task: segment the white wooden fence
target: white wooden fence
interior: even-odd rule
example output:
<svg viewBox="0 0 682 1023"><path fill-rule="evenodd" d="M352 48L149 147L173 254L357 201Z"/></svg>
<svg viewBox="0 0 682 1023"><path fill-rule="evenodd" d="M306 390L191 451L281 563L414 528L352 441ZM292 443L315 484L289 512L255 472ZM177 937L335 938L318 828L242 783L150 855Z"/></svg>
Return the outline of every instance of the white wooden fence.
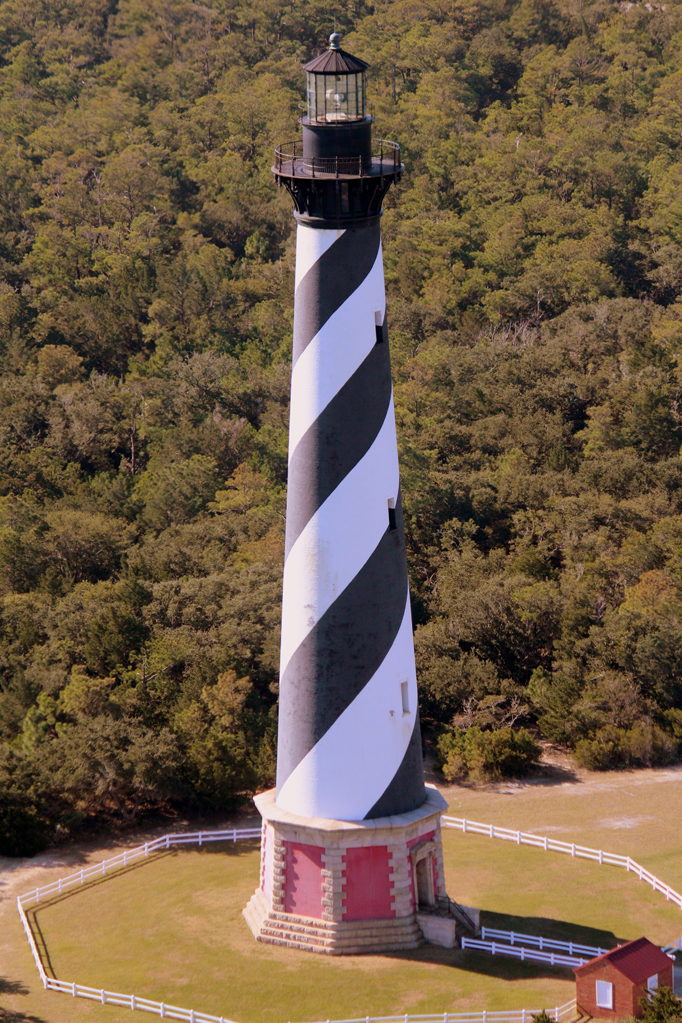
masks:
<svg viewBox="0 0 682 1023"><path fill-rule="evenodd" d="M463 950L483 951L495 956L504 956L525 961L533 961L546 963L552 966L575 967L583 965L589 959L555 952L547 952L537 949L511 945L499 942L463 937L460 942Z"/></svg>
<svg viewBox="0 0 682 1023"><path fill-rule="evenodd" d="M19 896L17 902L19 915L44 988L96 1001L102 1004L115 1005L155 1014L163 1018L187 1021L191 1023L234 1023L226 1018L154 1001L140 996L93 988L73 982L62 981L47 975L26 914L26 909L34 908L50 897L80 886L91 880L104 877L111 872L147 857L152 853L169 849L174 846L197 845L213 842L234 842L238 840L260 838L261 829L257 827L189 833L168 834L76 872L66 877Z"/></svg>
<svg viewBox="0 0 682 1023"><path fill-rule="evenodd" d="M455 817L443 816L441 821L445 827L459 830L465 833L476 834L550 851L566 854L573 857L591 860L604 865L610 865L622 867L650 885L654 890L664 895L667 900L672 902L682 909L682 896L677 892L635 861L629 857L603 851L538 835Z"/></svg>
<svg viewBox="0 0 682 1023"><path fill-rule="evenodd" d="M96 1001L102 1004L111 1004L158 1015L162 1018L181 1020L191 1023L234 1023L227 1018L158 1002L138 996L97 989L47 976L25 910L34 908L50 897L80 886L92 879L105 877L110 872L171 847L259 838L262 830L256 827L165 835L17 897L18 912L42 983L45 988ZM442 821L445 827L535 847L625 868L682 908L682 896L661 881L630 858L540 836L455 817L443 816ZM364 1017L351 1020L324 1021L324 1023L528 1023L541 1009L522 1009L502 1012ZM575 1015L577 1003L573 1000L547 1011L557 1022ZM527 948L524 957L555 954ZM682 939L665 949L671 951L682 947Z"/></svg>
<svg viewBox="0 0 682 1023"><path fill-rule="evenodd" d="M371 1017L367 1016L352 1019L315 1021L315 1023L531 1023L532 1017L544 1011L558 1023L567 1017L574 1018L576 1014L576 1003L575 999L560 1006L547 1009L529 1009L457 1014L448 1012L437 1014Z"/></svg>
<svg viewBox="0 0 682 1023"><path fill-rule="evenodd" d="M239 839L260 838L262 830L258 827L226 830L205 831L189 833L168 834L76 872L73 874L20 896L17 901L19 906L28 906L37 904L48 897L81 885L86 881L105 876L107 873L146 857L151 853L169 849L174 846L192 844L201 846L205 843L235 841Z"/></svg>
<svg viewBox="0 0 682 1023"><path fill-rule="evenodd" d="M515 945L536 948L541 950L556 951L572 956L586 956L591 959L607 952L605 948L546 938L541 936L512 931L490 928L484 926L481 930L481 938L486 941L501 941L513 946Z"/></svg>

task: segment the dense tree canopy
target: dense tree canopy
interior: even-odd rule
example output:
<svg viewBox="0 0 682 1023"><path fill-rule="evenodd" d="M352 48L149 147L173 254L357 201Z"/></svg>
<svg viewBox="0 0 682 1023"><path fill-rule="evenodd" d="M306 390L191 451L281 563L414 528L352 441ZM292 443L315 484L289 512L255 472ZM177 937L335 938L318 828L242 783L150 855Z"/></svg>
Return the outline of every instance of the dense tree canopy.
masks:
<svg viewBox="0 0 682 1023"><path fill-rule="evenodd" d="M230 806L273 775L294 246L290 203L274 187L270 170L274 143L294 136L303 98L301 64L329 33L328 6L314 0L33 0L0 3L0 602L0 846L17 852L93 818L121 819L164 805ZM591 767L674 760L682 743L682 326L682 0L628 0L346 0L334 10L347 47L372 63L370 93L379 133L401 141L407 171L402 187L390 195L383 221L396 399L423 712L457 776L474 746L481 764L521 726L570 747Z"/></svg>

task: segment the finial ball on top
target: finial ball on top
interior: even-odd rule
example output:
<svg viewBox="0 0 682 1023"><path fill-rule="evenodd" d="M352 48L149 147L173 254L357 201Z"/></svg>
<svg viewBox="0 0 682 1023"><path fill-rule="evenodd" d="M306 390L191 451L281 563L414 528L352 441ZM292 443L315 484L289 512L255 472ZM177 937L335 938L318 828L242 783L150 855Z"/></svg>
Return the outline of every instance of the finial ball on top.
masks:
<svg viewBox="0 0 682 1023"><path fill-rule="evenodd" d="M330 35L329 40L329 48L336 50L340 49L341 35L337 32L335 32Z"/></svg>

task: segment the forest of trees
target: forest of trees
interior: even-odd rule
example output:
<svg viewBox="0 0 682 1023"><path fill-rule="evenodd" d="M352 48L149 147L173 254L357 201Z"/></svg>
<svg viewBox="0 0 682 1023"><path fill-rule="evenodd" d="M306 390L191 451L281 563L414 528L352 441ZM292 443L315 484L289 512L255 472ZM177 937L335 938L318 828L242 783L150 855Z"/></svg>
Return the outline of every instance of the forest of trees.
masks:
<svg viewBox="0 0 682 1023"><path fill-rule="evenodd" d="M295 137L304 95L303 61L323 45L334 17L346 47L371 63L369 93L379 135L400 141L407 173L390 195L383 223L393 366L422 711L427 739L439 748L447 777L485 774L497 755L531 755L537 738L567 745L590 768L672 762L682 747L682 83L682 0L340 0L335 8L310 0L1 0L0 13L0 852L24 853L90 822L118 822L170 807L230 808L273 779L294 249L291 203L274 185L270 169L274 144Z"/></svg>

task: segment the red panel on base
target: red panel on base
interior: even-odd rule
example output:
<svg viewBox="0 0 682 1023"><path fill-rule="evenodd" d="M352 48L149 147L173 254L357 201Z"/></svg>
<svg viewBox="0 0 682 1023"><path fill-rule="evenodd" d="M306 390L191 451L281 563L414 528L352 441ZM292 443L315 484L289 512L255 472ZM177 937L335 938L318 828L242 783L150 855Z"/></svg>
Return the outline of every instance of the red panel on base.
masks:
<svg viewBox="0 0 682 1023"><path fill-rule="evenodd" d="M324 848L312 845L286 841L286 873L284 907L285 912L322 919L322 860Z"/></svg>
<svg viewBox="0 0 682 1023"><path fill-rule="evenodd" d="M389 875L389 854L387 845L346 849L345 858L345 905L344 920L383 919L396 917L391 905L391 883Z"/></svg>

